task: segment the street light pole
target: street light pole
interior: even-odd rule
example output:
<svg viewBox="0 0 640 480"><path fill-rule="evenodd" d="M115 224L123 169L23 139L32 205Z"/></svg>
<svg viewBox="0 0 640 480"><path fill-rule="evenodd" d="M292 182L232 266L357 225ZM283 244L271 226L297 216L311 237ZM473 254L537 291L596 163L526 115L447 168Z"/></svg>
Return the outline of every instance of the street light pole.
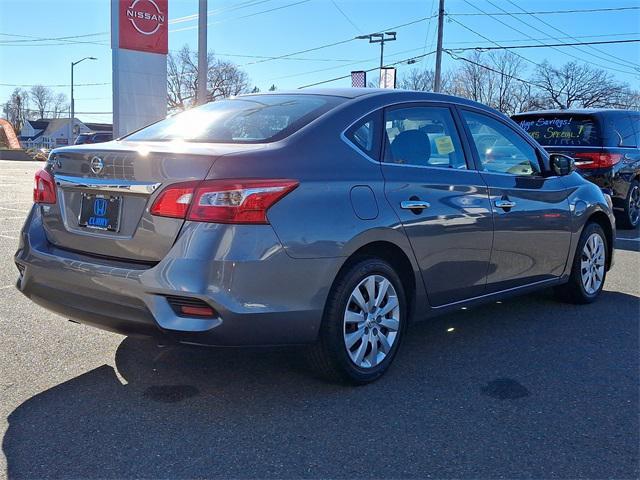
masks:
<svg viewBox="0 0 640 480"><path fill-rule="evenodd" d="M70 145L72 140L73 132L73 125L75 116L74 93L74 66L80 63L85 60L97 60L97 57L85 57L75 62L71 62L71 88L70 111L69 133L68 137Z"/></svg>
<svg viewBox="0 0 640 480"><path fill-rule="evenodd" d="M383 33L375 33L364 35L359 36L355 39L368 39L370 43L380 43L380 82L382 82L383 71L384 63L384 43L388 41L396 41L396 32L385 32Z"/></svg>

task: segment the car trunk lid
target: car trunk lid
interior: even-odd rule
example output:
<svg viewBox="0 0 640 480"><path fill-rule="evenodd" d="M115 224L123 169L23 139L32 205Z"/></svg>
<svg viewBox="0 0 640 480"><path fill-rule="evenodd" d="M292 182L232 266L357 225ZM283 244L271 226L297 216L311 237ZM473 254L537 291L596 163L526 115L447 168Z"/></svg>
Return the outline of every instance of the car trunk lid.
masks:
<svg viewBox="0 0 640 480"><path fill-rule="evenodd" d="M204 179L219 156L245 150L255 150L263 147L256 145L195 144L183 142L134 142L121 141L102 144L69 147L55 151L48 163L56 185L57 204L41 206L44 226L49 241L58 247L98 256L153 263L162 259L174 243L184 222L182 219L153 216L149 210L158 193L167 185L178 182Z"/></svg>

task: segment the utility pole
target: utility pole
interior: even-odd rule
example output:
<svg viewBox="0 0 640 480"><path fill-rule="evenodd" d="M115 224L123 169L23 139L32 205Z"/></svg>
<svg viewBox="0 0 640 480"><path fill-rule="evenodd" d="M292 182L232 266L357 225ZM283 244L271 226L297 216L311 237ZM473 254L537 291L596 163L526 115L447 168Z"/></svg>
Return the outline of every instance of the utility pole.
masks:
<svg viewBox="0 0 640 480"><path fill-rule="evenodd" d="M359 36L355 39L368 39L370 43L380 43L380 81L382 81L383 70L384 64L384 43L388 41L396 41L396 32L386 32L382 33L375 33Z"/></svg>
<svg viewBox="0 0 640 480"><path fill-rule="evenodd" d="M438 21L438 31L436 57L435 75L434 84L434 92L441 92L441 69L442 51L443 35L444 13L444 0L439 0Z"/></svg>
<svg viewBox="0 0 640 480"><path fill-rule="evenodd" d="M207 99L207 74L208 70L207 53L207 0L199 0L198 34L198 72L197 81L196 104L199 105L206 103Z"/></svg>

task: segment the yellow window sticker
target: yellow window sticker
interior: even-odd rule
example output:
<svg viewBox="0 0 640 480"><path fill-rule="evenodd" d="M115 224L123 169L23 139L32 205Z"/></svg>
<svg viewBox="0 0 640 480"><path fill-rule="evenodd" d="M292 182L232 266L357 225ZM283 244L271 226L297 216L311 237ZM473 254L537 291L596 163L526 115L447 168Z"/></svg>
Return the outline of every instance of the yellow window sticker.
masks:
<svg viewBox="0 0 640 480"><path fill-rule="evenodd" d="M452 140L450 136L440 136L435 139L435 142L438 154L445 155L454 152L455 150Z"/></svg>

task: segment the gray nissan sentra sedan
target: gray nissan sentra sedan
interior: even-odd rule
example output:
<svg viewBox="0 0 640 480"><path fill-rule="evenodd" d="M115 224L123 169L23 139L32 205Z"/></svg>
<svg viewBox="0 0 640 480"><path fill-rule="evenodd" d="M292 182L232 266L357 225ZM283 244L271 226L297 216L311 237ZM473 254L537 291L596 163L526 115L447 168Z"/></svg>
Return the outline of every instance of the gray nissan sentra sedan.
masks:
<svg viewBox="0 0 640 480"><path fill-rule="evenodd" d="M440 313L546 287L555 287L561 299L588 304L599 296L612 261L615 226L609 197L574 171L570 157L549 155L510 119L482 105L452 96L394 90L344 89L249 95L211 103L159 122L113 142L55 149L35 179L34 204L23 229L15 258L20 274L17 287L35 302L74 321L128 335L159 336L181 342L209 345L263 345L308 344L313 365L330 379L360 384L378 379L390 365L410 322Z"/></svg>

